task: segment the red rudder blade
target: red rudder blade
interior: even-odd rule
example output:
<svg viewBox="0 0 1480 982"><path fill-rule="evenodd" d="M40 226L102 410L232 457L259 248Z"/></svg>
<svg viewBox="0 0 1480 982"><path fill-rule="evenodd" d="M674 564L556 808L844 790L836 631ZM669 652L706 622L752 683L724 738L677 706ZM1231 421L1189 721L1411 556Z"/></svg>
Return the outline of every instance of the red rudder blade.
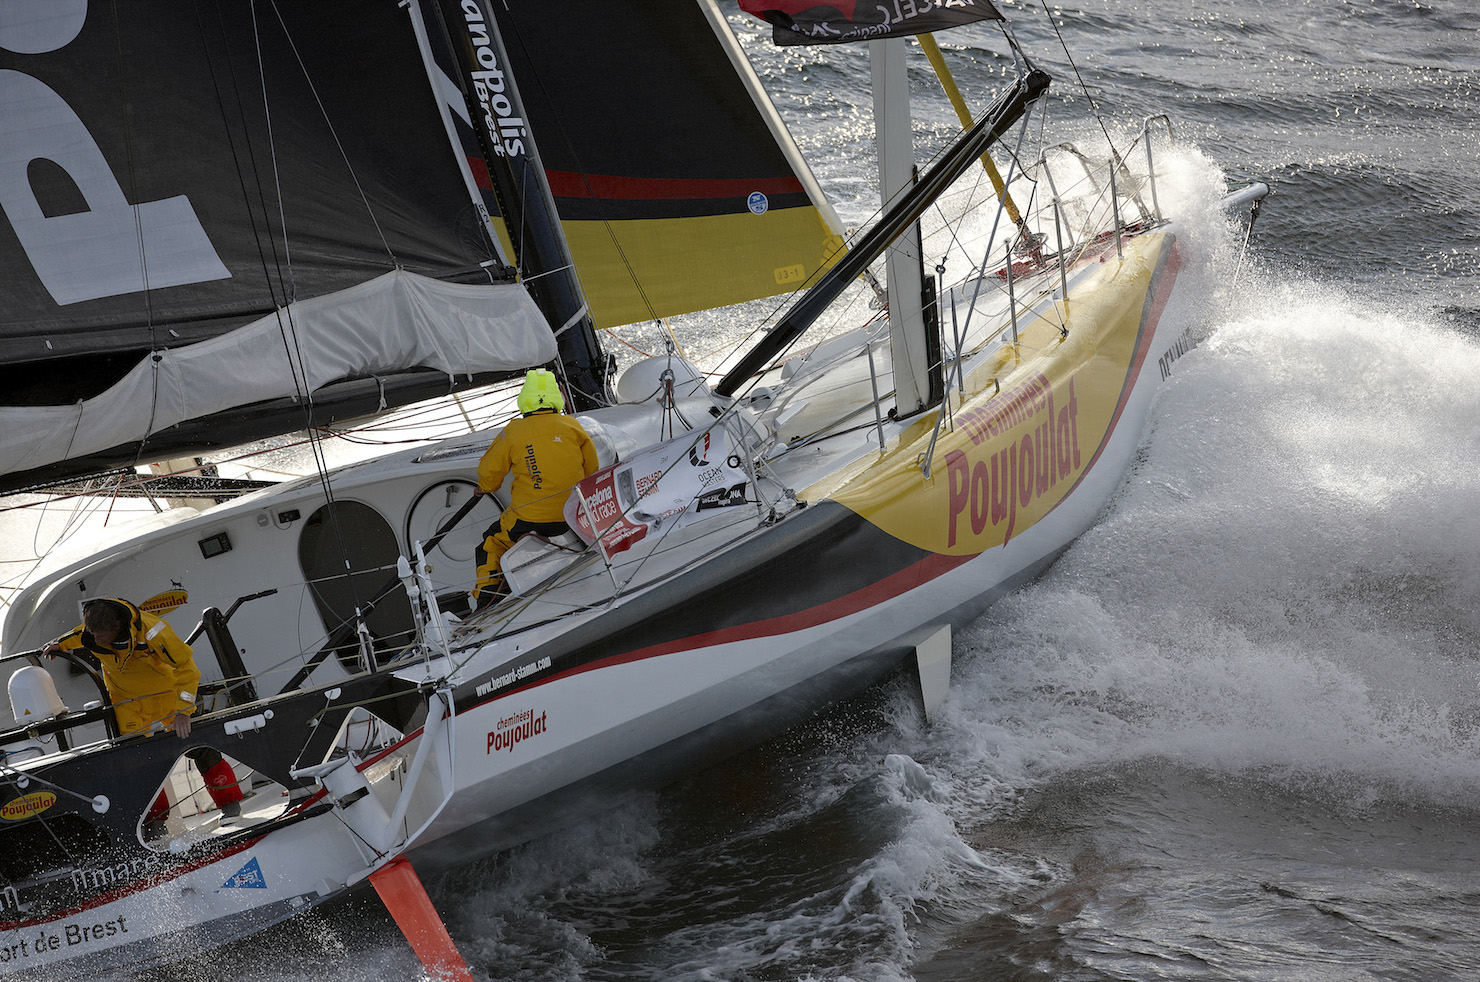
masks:
<svg viewBox="0 0 1480 982"><path fill-rule="evenodd" d="M423 965L434 977L452 982L473 982L472 974L456 947L411 863L403 857L398 857L370 876L370 881Z"/></svg>

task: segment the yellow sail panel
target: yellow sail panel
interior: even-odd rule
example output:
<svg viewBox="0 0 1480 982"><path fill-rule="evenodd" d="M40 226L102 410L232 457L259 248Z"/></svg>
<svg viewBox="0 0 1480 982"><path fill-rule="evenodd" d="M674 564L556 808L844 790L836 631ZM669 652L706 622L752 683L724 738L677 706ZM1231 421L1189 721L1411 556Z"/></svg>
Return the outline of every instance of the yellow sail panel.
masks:
<svg viewBox="0 0 1480 982"><path fill-rule="evenodd" d="M606 328L792 292L804 285L842 256L842 240L830 232L816 208L810 206L768 211L760 216L748 213L608 222L567 220L562 222L581 283L596 325Z"/></svg>

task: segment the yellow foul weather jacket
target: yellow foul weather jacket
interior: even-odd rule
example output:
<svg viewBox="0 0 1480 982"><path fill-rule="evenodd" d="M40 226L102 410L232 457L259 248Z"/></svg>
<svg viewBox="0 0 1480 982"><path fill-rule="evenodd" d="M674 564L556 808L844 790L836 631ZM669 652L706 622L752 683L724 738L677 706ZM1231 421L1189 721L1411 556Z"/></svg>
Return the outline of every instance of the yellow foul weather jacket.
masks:
<svg viewBox="0 0 1480 982"><path fill-rule="evenodd" d="M143 612L127 601L117 600L130 614L127 631L117 639L123 646L94 645L85 649L98 658L110 699L113 703L121 732L126 733L149 727L154 722L167 720L176 713L193 714L201 675L194 661L191 647L181 641L167 622L154 615ZM71 651L84 649L82 625L55 641L61 648Z"/></svg>
<svg viewBox="0 0 1480 982"><path fill-rule="evenodd" d="M478 466L479 489L485 492L497 491L509 473L513 473L510 506L505 514L513 514L506 528L515 520L537 523L564 521L564 505L571 487L599 468L596 449L588 434L575 417L546 410L511 420L485 453Z"/></svg>

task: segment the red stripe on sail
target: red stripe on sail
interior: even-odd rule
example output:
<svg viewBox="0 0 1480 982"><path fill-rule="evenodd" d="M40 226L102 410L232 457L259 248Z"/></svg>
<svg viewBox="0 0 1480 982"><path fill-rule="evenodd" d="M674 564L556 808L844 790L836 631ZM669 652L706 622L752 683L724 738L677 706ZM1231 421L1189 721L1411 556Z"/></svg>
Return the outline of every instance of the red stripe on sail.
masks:
<svg viewBox="0 0 1480 982"><path fill-rule="evenodd" d="M468 157L467 161L475 183L478 188L485 190L493 190L493 183L484 159L477 157Z"/></svg>
<svg viewBox="0 0 1480 982"><path fill-rule="evenodd" d="M796 177L721 179L639 178L548 170L547 177L553 193L560 197L623 200L662 200L744 198L756 190L767 195L802 193L805 189Z"/></svg>

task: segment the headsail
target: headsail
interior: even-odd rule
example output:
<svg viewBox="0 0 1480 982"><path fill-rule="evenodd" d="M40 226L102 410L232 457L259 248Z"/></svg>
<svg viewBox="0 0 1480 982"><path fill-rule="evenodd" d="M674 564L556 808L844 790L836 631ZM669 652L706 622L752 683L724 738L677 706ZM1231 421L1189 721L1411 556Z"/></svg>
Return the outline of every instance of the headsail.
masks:
<svg viewBox="0 0 1480 982"><path fill-rule="evenodd" d="M788 160L695 0L657 0L635 7L596 0L568 0L558 6L517 0L495 7L586 297L599 327L610 327L792 291L837 257L843 244L808 193L806 177Z"/></svg>
<svg viewBox="0 0 1480 982"><path fill-rule="evenodd" d="M0 255L6 298L0 316L0 412L0 483L7 486L219 444L218 426L230 423L241 440L302 428L308 392L323 381L369 377L376 401L406 402L517 368L510 355L550 358L549 329L506 275L463 156L451 146L439 105L457 94L424 59L405 5L324 3L267 6L209 3L180 5L9 5L0 30ZM226 340L246 327L276 340L279 371L263 372L235 361L243 343ZM315 397L320 416L333 413L333 395ZM198 373L186 380L170 374L188 362ZM259 404L260 413L235 414L243 402ZM90 402L123 379L105 401Z"/></svg>

